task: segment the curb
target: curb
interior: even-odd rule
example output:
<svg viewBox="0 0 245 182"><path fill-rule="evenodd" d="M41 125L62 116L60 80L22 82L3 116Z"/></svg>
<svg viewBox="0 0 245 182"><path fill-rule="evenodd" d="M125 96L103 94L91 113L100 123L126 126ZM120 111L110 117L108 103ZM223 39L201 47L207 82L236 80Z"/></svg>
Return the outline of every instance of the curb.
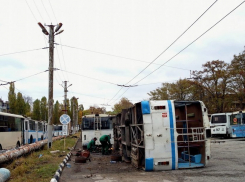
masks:
<svg viewBox="0 0 245 182"><path fill-rule="evenodd" d="M64 167L66 166L66 164L69 160L71 156L71 152L69 152L63 161L60 163L59 168L55 173L55 175L53 177L50 182L58 182L59 180Z"/></svg>
<svg viewBox="0 0 245 182"><path fill-rule="evenodd" d="M79 138L78 139L75 144L74 147L71 148L71 150L67 155L64 160L60 163L59 168L55 173L55 174L51 180L49 181L52 182L58 182L61 176L63 170L67 163L70 159L72 154L71 153L72 150L74 150L78 142Z"/></svg>

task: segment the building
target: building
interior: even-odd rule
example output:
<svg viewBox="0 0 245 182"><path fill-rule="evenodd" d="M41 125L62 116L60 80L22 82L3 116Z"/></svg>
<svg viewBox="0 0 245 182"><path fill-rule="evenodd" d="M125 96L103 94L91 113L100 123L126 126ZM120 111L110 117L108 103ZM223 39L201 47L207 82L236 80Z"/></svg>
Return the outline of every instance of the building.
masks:
<svg viewBox="0 0 245 182"><path fill-rule="evenodd" d="M8 101L4 102L1 98L0 101L0 112L9 112L9 105Z"/></svg>

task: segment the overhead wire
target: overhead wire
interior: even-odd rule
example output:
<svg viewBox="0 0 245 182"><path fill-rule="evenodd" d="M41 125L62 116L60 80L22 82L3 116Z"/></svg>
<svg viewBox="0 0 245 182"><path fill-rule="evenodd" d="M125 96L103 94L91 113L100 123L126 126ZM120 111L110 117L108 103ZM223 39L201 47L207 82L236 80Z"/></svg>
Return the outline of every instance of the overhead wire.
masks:
<svg viewBox="0 0 245 182"><path fill-rule="evenodd" d="M244 3L245 1L244 1L237 6L231 11L222 18L208 29L203 33L199 36L186 46L182 49L179 52L169 59L164 63L156 69L154 70L150 73L138 81L134 83L136 84L143 80L147 77L151 75L153 73L159 69L165 64L170 61L174 58L179 54L182 52L195 42L208 32L219 23L223 20L234 11Z"/></svg>
<svg viewBox="0 0 245 182"><path fill-rule="evenodd" d="M219 0L217 0L211 4L196 20L180 35L163 51L152 61L142 70L130 80L124 85L126 85L136 78L139 75L145 70L153 63L163 54L178 40L194 25L211 7ZM112 97L114 98L122 89L121 89ZM122 95L127 91L130 89L128 88Z"/></svg>
<svg viewBox="0 0 245 182"><path fill-rule="evenodd" d="M211 4L208 8L208 9L205 10L192 24L180 35L163 51L152 61L142 70L135 76L129 81L125 84L125 85L129 83L133 80L145 70L154 62L163 54L176 42L192 27L208 10L219 0L217 0Z"/></svg>
<svg viewBox="0 0 245 182"><path fill-rule="evenodd" d="M39 50L42 50L44 48L38 48L36 49L27 50L23 51L19 51L10 53L2 54L0 56L4 56L16 54L28 52Z"/></svg>
<svg viewBox="0 0 245 182"><path fill-rule="evenodd" d="M28 0L25 0L26 3L33 16L36 21L37 22L38 22L36 18L29 5L27 1Z"/></svg>
<svg viewBox="0 0 245 182"><path fill-rule="evenodd" d="M43 0L41 0L41 2L47 14L47 15L49 18L52 24L52 20L49 15L47 11L45 6L44 5Z"/></svg>
<svg viewBox="0 0 245 182"><path fill-rule="evenodd" d="M107 83L114 85L118 85L118 84L107 81L102 80L100 79L94 78L87 76L76 73L75 73L68 71L60 69L58 70L62 71L72 74L87 78L95 80L102 82Z"/></svg>
<svg viewBox="0 0 245 182"><path fill-rule="evenodd" d="M93 52L91 53L96 53L109 56L120 58L129 60L141 62L146 63L150 63L150 62L145 61L137 59L130 58L121 56L119 56L107 53L97 52L99 51L94 51L86 49L76 47L67 45L63 45L61 42L61 44L57 44L59 45L70 48L79 49L84 51ZM170 66L164 65L167 67L179 69L184 70L188 70L189 72L189 69L181 68ZM162 64L156 63L151 63L153 64L157 65L161 65Z"/></svg>

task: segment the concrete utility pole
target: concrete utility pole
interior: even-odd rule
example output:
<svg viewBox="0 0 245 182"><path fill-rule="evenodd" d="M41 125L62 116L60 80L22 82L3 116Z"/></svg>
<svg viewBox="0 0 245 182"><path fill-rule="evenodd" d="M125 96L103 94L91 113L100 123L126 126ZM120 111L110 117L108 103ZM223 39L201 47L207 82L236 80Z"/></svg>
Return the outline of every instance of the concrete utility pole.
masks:
<svg viewBox="0 0 245 182"><path fill-rule="evenodd" d="M65 108L64 111L66 115L67 113L67 92L68 92L67 88L73 85L71 83L68 87L67 85L67 81L64 81L64 88L62 84L62 86L64 89L64 104ZM71 122L69 122L68 127L68 134L71 128Z"/></svg>
<svg viewBox="0 0 245 182"><path fill-rule="evenodd" d="M76 127L77 117L76 117L77 115L76 112L77 114L76 109L77 111L76 107L77 108L75 103L75 99L78 100L76 99L80 99L78 98L73 97L72 102L73 100L73 117L72 121L73 129L72 134L75 134Z"/></svg>
<svg viewBox="0 0 245 182"><path fill-rule="evenodd" d="M49 34L48 32L43 25L39 22L38 25L41 27L42 31L45 35L49 35L49 73L49 88L48 113L48 129L47 127L48 133L48 148L51 148L52 146L52 133L53 127L52 123L53 107L53 74L54 66L53 68L54 63L53 58L54 40L54 36L59 34L63 32L63 30L59 31L62 25L62 23L59 23L56 27L55 32L57 32L55 35L54 30L55 25L47 25L49 28Z"/></svg>

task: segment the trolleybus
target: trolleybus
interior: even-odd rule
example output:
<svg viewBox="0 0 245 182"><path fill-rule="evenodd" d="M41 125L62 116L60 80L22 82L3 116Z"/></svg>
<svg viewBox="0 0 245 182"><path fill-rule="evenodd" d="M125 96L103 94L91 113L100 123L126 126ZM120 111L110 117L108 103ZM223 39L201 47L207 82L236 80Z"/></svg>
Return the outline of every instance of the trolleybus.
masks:
<svg viewBox="0 0 245 182"><path fill-rule="evenodd" d="M213 136L222 137L226 137L226 138L230 137L231 132L229 128L230 128L230 117L232 113L214 113L216 114L212 114L210 120L211 135Z"/></svg>
<svg viewBox="0 0 245 182"><path fill-rule="evenodd" d="M82 127L81 125L82 131L82 145L85 146L95 137L99 140L96 141L96 145L100 145L99 138L103 135L110 135L111 137L110 141L113 145L114 141L113 137L112 118L115 117L110 115L104 114L92 114L90 115L86 115L82 117Z"/></svg>
<svg viewBox="0 0 245 182"><path fill-rule="evenodd" d="M10 149L15 147L19 147L20 145L24 143L23 128L24 117L20 115L12 114L1 112L0 113L0 150L6 149Z"/></svg>
<svg viewBox="0 0 245 182"><path fill-rule="evenodd" d="M230 117L230 128L229 126L230 137L234 138L241 137L245 137L245 111L235 111L237 112L233 112Z"/></svg>

